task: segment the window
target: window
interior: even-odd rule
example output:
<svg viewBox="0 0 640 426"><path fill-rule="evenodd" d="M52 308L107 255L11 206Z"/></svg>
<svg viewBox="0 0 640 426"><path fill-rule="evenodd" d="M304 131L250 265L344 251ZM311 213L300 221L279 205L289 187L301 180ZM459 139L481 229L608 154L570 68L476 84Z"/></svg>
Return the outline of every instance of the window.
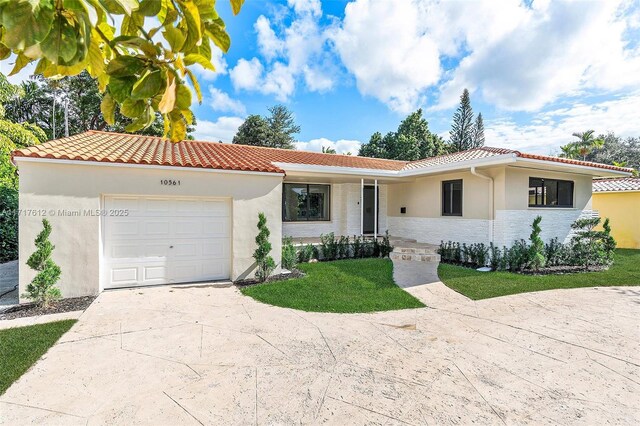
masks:
<svg viewBox="0 0 640 426"><path fill-rule="evenodd" d="M330 220L330 185L286 183L283 186L283 221L326 221Z"/></svg>
<svg viewBox="0 0 640 426"><path fill-rule="evenodd" d="M573 207L573 189L574 185L573 181L568 181L560 180L529 177L529 207L560 207L569 208Z"/></svg>
<svg viewBox="0 0 640 426"><path fill-rule="evenodd" d="M462 190L463 180L458 180L442 181L442 216L462 216Z"/></svg>

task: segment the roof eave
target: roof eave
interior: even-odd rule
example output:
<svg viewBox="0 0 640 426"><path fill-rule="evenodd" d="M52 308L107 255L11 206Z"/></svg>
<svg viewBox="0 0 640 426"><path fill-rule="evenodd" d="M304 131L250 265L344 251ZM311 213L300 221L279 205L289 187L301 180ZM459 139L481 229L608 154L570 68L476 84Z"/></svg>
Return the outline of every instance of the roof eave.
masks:
<svg viewBox="0 0 640 426"><path fill-rule="evenodd" d="M605 177L616 176L629 176L633 173L620 169L619 170L601 167L576 164L546 160L517 157L517 162L526 164L543 166L544 164L547 168L562 169L570 171L575 171L584 174L589 174L593 176Z"/></svg>

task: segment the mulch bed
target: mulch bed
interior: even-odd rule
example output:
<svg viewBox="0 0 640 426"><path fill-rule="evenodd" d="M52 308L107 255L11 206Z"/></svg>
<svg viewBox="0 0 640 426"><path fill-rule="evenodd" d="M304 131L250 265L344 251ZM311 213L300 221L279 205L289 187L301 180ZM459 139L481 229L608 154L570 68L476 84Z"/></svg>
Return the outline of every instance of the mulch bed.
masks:
<svg viewBox="0 0 640 426"><path fill-rule="evenodd" d="M61 299L53 306L46 308L40 308L33 304L25 304L13 307L4 312L0 313L0 320L9 320L19 318L35 316L52 314L84 310L95 300L96 296L88 296L82 297Z"/></svg>
<svg viewBox="0 0 640 426"><path fill-rule="evenodd" d="M260 282L255 279L236 280L233 284L240 288L248 287L275 281L281 281L291 279L304 277L305 275L302 271L295 269L290 272L290 273L274 275L269 277L264 283Z"/></svg>
<svg viewBox="0 0 640 426"><path fill-rule="evenodd" d="M508 272L516 274L529 275L558 275L591 272L598 272L607 270L609 266L591 266L588 271L582 266L569 266L564 265L560 266L554 266L542 268L536 271L534 270L510 271L498 271L501 272ZM443 263L459 266L475 270L479 266L460 262L440 261Z"/></svg>

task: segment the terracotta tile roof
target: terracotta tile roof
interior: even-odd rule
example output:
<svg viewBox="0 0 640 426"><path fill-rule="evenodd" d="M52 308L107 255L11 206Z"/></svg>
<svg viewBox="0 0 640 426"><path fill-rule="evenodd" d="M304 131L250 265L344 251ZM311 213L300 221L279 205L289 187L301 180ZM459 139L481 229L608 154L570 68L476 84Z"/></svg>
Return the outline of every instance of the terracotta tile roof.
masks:
<svg viewBox="0 0 640 426"><path fill-rule="evenodd" d="M482 148L477 148L450 154L447 154L410 162L404 167L404 170L410 170L434 166L450 164L466 161L492 157L494 156L508 154L515 154L518 152L506 149L487 147L480 147Z"/></svg>
<svg viewBox="0 0 640 426"><path fill-rule="evenodd" d="M500 148L482 147L456 153L438 156L412 162L313 152L259 147L221 143L188 140L176 143L157 137L94 131L89 131L84 133L13 151L13 157L27 157L100 162L156 165L278 173L285 172L273 163L284 163L394 171L405 171L486 158L508 154L517 157L628 172L632 170L613 166L555 157L522 153L518 151Z"/></svg>
<svg viewBox="0 0 640 426"><path fill-rule="evenodd" d="M616 178L598 179L593 181L593 192L613 192L636 191L640 191L640 177L625 177L623 178Z"/></svg>
<svg viewBox="0 0 640 426"><path fill-rule="evenodd" d="M89 131L84 133L13 151L13 157L29 157L87 161L174 166L217 169L282 173L284 171L272 163L276 162L386 170L400 170L407 162L401 161L368 158L363 157L278 149L221 143L186 140L176 144L159 137L155 137L94 131Z"/></svg>

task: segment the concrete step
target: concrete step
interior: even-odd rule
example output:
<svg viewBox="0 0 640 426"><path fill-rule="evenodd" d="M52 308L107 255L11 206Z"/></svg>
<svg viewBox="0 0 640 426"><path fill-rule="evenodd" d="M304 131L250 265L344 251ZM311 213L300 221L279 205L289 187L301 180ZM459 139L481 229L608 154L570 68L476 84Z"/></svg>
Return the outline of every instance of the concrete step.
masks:
<svg viewBox="0 0 640 426"><path fill-rule="evenodd" d="M437 249L432 247L394 247L393 252L401 254L437 254Z"/></svg>
<svg viewBox="0 0 640 426"><path fill-rule="evenodd" d="M389 256L391 260L413 261L420 262L427 262L440 263L440 254L430 254L408 253L400 253L393 251Z"/></svg>

